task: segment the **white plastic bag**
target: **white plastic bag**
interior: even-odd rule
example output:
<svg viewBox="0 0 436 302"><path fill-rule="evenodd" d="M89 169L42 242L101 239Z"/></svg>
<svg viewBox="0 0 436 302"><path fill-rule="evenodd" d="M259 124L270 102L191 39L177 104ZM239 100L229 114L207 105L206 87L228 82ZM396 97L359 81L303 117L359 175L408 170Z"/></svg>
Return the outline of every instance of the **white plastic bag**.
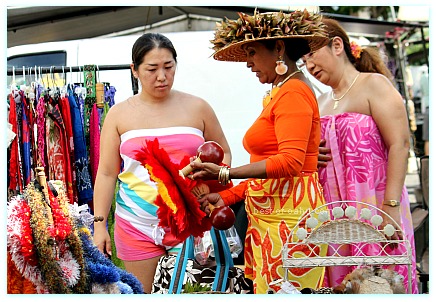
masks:
<svg viewBox="0 0 436 302"><path fill-rule="evenodd" d="M194 254L195 258L201 265L205 265L209 262L214 262L214 250L210 232L206 231L203 237L194 237ZM226 238L228 244L233 258L237 258L243 249L242 243L240 238L234 226L224 231Z"/></svg>

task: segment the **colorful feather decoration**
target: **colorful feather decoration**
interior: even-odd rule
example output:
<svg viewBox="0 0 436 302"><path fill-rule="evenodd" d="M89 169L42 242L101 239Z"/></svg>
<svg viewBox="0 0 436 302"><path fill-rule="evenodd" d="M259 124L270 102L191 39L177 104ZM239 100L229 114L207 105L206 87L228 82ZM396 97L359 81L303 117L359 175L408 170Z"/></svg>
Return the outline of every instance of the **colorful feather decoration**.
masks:
<svg viewBox="0 0 436 302"><path fill-rule="evenodd" d="M191 235L196 236L202 236L205 231L210 230L211 226L211 222L209 218L201 209L197 199L191 192L192 188L197 184L197 181L184 177L179 174L180 169L190 162L188 156L177 165L172 163L168 155L164 149L160 148L158 140L154 139L153 141L147 141L143 148L137 152L136 157L148 170L151 179L157 183L158 193L155 203L159 208L157 211L158 218L160 219L159 226L170 229L171 234L181 241L183 241Z"/></svg>

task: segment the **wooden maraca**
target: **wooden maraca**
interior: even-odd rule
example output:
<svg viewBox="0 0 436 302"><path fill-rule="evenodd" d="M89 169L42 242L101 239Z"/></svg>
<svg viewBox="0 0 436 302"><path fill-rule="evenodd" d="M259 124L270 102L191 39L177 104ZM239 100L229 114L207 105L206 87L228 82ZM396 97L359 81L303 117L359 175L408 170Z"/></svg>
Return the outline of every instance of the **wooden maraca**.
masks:
<svg viewBox="0 0 436 302"><path fill-rule="evenodd" d="M213 141L207 141L198 147L197 152L197 156L194 162L200 162L198 163L207 162L214 163L218 165L221 163L224 157L224 152L221 146L217 143ZM186 176L194 170L189 164L179 171L184 176Z"/></svg>
<svg viewBox="0 0 436 302"><path fill-rule="evenodd" d="M233 226L235 222L235 215L233 211L230 207L226 206L216 207L209 203L209 208L211 212L210 216L211 222L214 228L220 230L226 230ZM195 196L199 199L210 192L208 185L204 183L200 183L194 187L191 191Z"/></svg>

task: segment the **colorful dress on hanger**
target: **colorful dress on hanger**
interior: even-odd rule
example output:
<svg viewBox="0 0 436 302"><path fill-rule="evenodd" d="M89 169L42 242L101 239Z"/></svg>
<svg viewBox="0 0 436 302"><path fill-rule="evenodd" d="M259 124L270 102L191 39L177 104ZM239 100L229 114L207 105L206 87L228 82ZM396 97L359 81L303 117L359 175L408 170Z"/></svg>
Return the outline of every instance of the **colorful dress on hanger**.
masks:
<svg viewBox="0 0 436 302"><path fill-rule="evenodd" d="M74 164L76 179L76 183L78 198L78 204L81 205L90 203L93 199L93 193L89 169L89 162L87 148L85 140L82 115L79 106L79 97L74 93L70 86L68 89L68 97L70 108L71 121L73 129L74 155Z"/></svg>
<svg viewBox="0 0 436 302"><path fill-rule="evenodd" d="M68 198L72 204L75 199L72 185L73 183L72 164L71 162L67 136L64 121L59 107L54 100L47 96L46 97L46 102L48 109L47 117L45 122L46 130L46 140L48 164L48 180L60 180L65 183Z"/></svg>
<svg viewBox="0 0 436 302"><path fill-rule="evenodd" d="M324 195L327 203L332 201L349 200L365 202L381 208L383 203L386 184L388 152L376 123L371 116L355 113L343 113L338 115L321 117L322 136L326 141L326 147L331 149L332 161L328 162L327 167L319 169L319 177L324 190ZM418 293L416 274L416 269L413 226L407 189L404 185L401 198L401 227L411 245L413 254L412 277L412 287L413 293ZM338 285L353 268L344 266L330 267L328 275L330 286ZM406 265L397 265L395 270L404 276L406 289L408 284L408 271ZM365 254L376 255L378 250L368 250L376 247L368 245ZM405 252L398 249L392 249L392 254ZM347 251L353 255L358 251Z"/></svg>
<svg viewBox="0 0 436 302"><path fill-rule="evenodd" d="M16 135L12 141L10 146L8 162L9 168L9 173L8 177L9 185L9 189L13 192L22 192L24 188L23 184L21 160L20 155L22 151L20 151L21 144L19 142L19 129L20 127L19 118L20 105L16 102L15 94L13 91L9 96L10 107L9 110L9 122L12 126L12 130ZM18 97L20 95L16 95Z"/></svg>
<svg viewBox="0 0 436 302"><path fill-rule="evenodd" d="M90 112L89 125L89 151L90 157L91 177L92 183L94 186L97 173L99 160L100 150L100 118L99 109L97 108L97 104L94 103Z"/></svg>
<svg viewBox="0 0 436 302"><path fill-rule="evenodd" d="M124 261L143 260L161 255L180 243L167 231L158 226L159 220L156 213L158 208L155 203L158 192L156 183L151 180L147 169L137 158L137 151L146 146L146 140L158 139L160 148L164 149L175 164L179 164L186 156L191 157L196 155L198 147L204 142L203 134L199 129L188 127L170 127L168 128L146 129L131 130L121 135L120 153L123 161L123 168L118 177L119 181L119 190L116 196L116 202L114 236L118 257Z"/></svg>

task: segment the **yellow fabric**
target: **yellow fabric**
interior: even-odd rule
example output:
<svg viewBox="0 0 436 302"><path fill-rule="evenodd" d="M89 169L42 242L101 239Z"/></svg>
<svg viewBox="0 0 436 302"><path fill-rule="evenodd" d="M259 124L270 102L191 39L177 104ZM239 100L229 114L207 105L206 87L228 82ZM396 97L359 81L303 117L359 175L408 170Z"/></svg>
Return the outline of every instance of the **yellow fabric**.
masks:
<svg viewBox="0 0 436 302"><path fill-rule="evenodd" d="M315 172L289 178L273 179L253 179L248 182L246 198L246 207L248 219L248 226L245 244L245 273L247 277L253 280L255 293L266 293L271 282L285 277L282 265L282 248L287 241L290 233L298 221L305 214L325 203L321 187L318 181L318 174ZM299 289L307 287L315 289L321 287L324 276L324 267L309 269L305 268L289 270L288 280ZM326 255L326 247L322 247L320 255ZM270 287L276 291L281 288Z"/></svg>

